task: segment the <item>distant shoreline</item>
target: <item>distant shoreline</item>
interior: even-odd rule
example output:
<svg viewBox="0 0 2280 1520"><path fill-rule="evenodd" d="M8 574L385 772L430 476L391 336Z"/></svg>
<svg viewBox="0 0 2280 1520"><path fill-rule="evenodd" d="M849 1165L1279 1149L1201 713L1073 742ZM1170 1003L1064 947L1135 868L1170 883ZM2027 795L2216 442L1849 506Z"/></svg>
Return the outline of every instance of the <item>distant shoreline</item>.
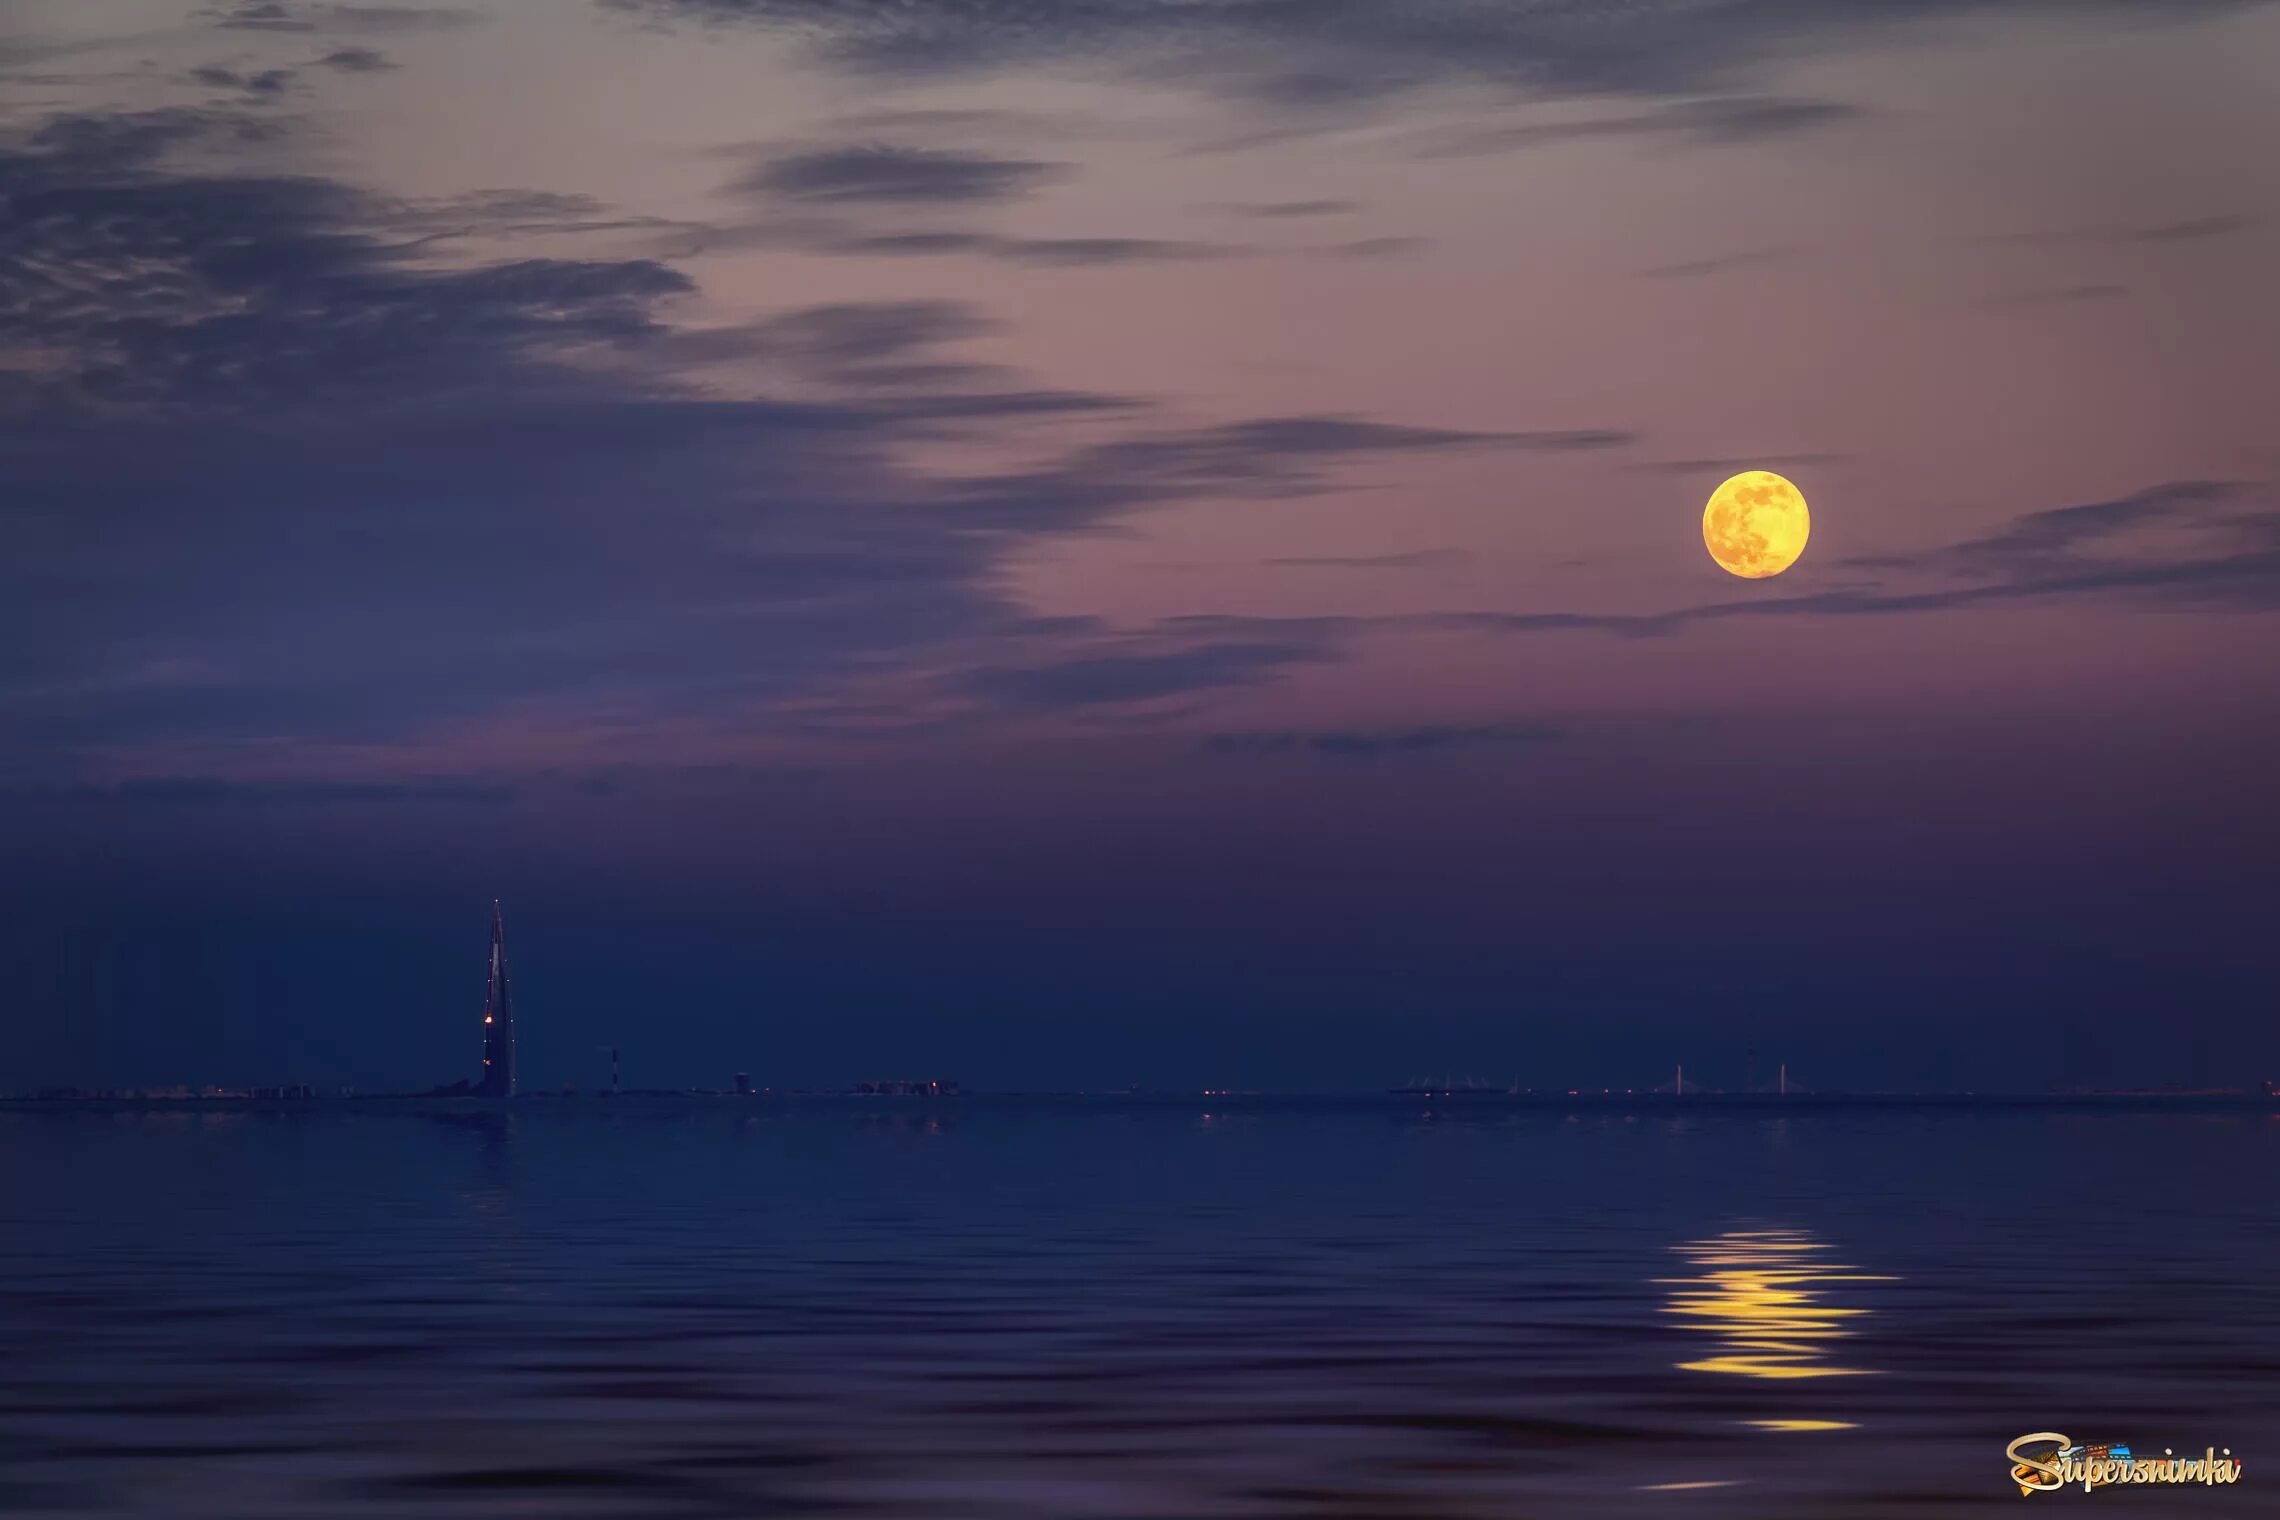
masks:
<svg viewBox="0 0 2280 1520"><path fill-rule="evenodd" d="M1220 1113L1238 1110L1333 1108L1413 1112L1518 1110L1651 1114L1727 1112L1762 1116L1861 1110L2260 1113L2280 1118L2280 1095L2253 1093L2098 1092L2035 1094L1740 1094L1447 1092L1443 1093L1018 1092L927 1095L795 1091L740 1093L696 1090L566 1094L544 1093L508 1098L391 1094L303 1097L0 1097L0 1113L433 1113L437 1114L564 1113L830 1106L865 1109L955 1109L961 1107L1078 1107L1187 1110Z"/></svg>

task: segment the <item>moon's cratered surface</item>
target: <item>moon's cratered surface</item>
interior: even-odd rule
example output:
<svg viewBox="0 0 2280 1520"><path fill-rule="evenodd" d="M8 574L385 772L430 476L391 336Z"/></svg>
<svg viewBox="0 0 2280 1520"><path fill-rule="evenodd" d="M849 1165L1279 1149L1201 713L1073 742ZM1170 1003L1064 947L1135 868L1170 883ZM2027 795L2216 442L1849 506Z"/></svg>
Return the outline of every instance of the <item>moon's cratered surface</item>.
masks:
<svg viewBox="0 0 2280 1520"><path fill-rule="evenodd" d="M1769 471L1748 471L1729 478L1713 493L1704 511L1703 536L1710 555L1725 570L1743 578L1764 578L1786 571L1801 555L1809 534L1809 511L1804 497L1788 479Z"/></svg>

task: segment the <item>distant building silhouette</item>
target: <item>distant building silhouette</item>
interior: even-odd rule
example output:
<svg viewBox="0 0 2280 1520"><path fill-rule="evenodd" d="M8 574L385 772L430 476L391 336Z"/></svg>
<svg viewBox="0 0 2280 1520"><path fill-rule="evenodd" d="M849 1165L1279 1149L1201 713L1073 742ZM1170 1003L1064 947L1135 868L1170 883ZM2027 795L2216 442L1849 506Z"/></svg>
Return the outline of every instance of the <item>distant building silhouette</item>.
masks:
<svg viewBox="0 0 2280 1520"><path fill-rule="evenodd" d="M484 1050L482 1075L474 1091L485 1097L513 1097L516 1092L516 1048L513 1013L510 1000L502 915L496 899L491 934L489 973L484 1016Z"/></svg>

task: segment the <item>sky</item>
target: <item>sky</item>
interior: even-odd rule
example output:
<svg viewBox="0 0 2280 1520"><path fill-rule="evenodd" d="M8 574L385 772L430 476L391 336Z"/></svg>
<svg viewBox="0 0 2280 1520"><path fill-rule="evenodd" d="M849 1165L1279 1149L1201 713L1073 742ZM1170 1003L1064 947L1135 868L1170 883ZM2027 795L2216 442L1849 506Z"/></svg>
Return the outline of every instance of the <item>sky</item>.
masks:
<svg viewBox="0 0 2280 1520"><path fill-rule="evenodd" d="M2270 760L2280 733L2280 299L2280 7L2251 0L939 0L497 0L475 5L18 0L0 37L0 1087L299 1081L402 1089L473 1072L491 899L505 903L527 1086L595 1085L619 1047L630 1084L796 1086L935 1075L989 1088L1373 1088L1445 1074L1539 1087L1743 1084L1779 1064L1821 1090L2246 1084L2280 1074L2280 825ZM1730 578L1703 551L1703 501L1746 468L1786 473L1814 509L1806 555L1778 579Z"/></svg>

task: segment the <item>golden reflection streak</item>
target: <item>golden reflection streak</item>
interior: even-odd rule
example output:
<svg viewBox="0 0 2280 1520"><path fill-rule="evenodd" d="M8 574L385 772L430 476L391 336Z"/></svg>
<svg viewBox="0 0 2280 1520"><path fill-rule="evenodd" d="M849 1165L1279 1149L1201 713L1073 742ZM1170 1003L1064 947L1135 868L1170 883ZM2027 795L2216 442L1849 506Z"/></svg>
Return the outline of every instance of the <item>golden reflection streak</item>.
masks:
<svg viewBox="0 0 2280 1520"><path fill-rule="evenodd" d="M1831 1249L1802 1230L1732 1231L1673 1248L1693 1265L1705 1269L1700 1276L1658 1280L1672 1289L1665 1313L1682 1316L1682 1327L1717 1337L1717 1355L1678 1364L1680 1369L1775 1380L1864 1375L1876 1370L1833 1363L1827 1343L1852 1336L1846 1322L1868 1311L1824 1303L1821 1284L1892 1281L1890 1277L1864 1274L1818 1255ZM1845 1428L1830 1421L1754 1422L1771 1429Z"/></svg>

